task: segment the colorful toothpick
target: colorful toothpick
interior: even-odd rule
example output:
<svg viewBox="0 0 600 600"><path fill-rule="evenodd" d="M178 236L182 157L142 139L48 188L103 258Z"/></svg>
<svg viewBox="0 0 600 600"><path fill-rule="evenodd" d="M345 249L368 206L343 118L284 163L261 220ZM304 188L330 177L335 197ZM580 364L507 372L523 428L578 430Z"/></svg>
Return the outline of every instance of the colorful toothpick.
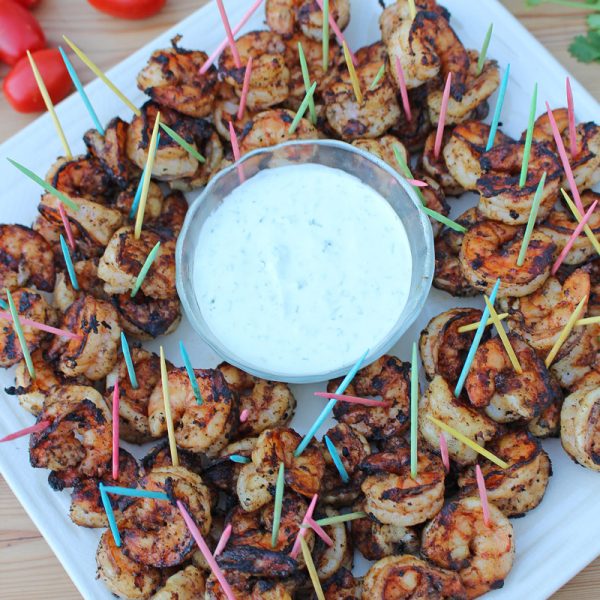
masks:
<svg viewBox="0 0 600 600"><path fill-rule="evenodd" d="M118 377L115 381L112 398L112 473L112 477L116 482L119 477L119 441L120 437L119 426L119 407L120 403L119 386Z"/></svg>
<svg viewBox="0 0 600 600"><path fill-rule="evenodd" d="M99 488L101 499L108 521L111 532L116 546L121 548L121 538L116 522L111 502L105 489L105 485L101 482L99 484Z"/></svg>
<svg viewBox="0 0 600 600"><path fill-rule="evenodd" d="M173 422L171 410L170 395L168 381L168 375L166 365L164 350L163 346L160 346L160 367L164 405L165 417L167 428L171 457L171 459L173 466L179 466L179 462Z"/></svg>
<svg viewBox="0 0 600 600"><path fill-rule="evenodd" d="M317 599L320 600L325 600L325 598L318 575L317 571L307 544L303 537L299 539L305 563L311 579Z"/></svg>
<svg viewBox="0 0 600 600"><path fill-rule="evenodd" d="M239 107L237 116L238 120L243 119L245 113L251 78L253 62L253 58L254 57L250 56L246 66Z"/></svg>
<svg viewBox="0 0 600 600"><path fill-rule="evenodd" d="M246 179L243 167L240 163L241 159L241 155L238 138L233 123L229 120L229 129L231 141L232 149L240 183L244 183Z"/></svg>
<svg viewBox="0 0 600 600"><path fill-rule="evenodd" d="M176 142L194 158L200 163L205 163L206 159L203 155L199 153L197 149L188 142L174 130L162 122L161 121L160 127ZM160 136L157 140L157 145L160 141Z"/></svg>
<svg viewBox="0 0 600 600"><path fill-rule="evenodd" d="M293 134L297 128L307 109L311 100L313 97L317 86L317 82L314 82L306 93L306 94L289 128L288 133Z"/></svg>
<svg viewBox="0 0 600 600"><path fill-rule="evenodd" d="M566 191L561 187L561 192L569 208L577 221L579 222L583 219L582 215L577 208ZM596 237L596 236L588 224L584 225L584 232L594 247L598 255L600 255L600 243Z"/></svg>
<svg viewBox="0 0 600 600"><path fill-rule="evenodd" d="M133 288L131 294L132 299L137 294L141 287L151 267L155 260L160 249L161 243L162 242L158 241L149 253L137 277Z"/></svg>
<svg viewBox="0 0 600 600"><path fill-rule="evenodd" d="M525 232L521 244L521 246L517 260L517 266L522 267L524 263L528 247L535 225L542 198L547 175L548 173L544 172L538 184L531 207Z"/></svg>
<svg viewBox="0 0 600 600"><path fill-rule="evenodd" d="M329 27L329 16L330 12L329 7L329 0L323 0L322 11L323 11L322 28L322 60L323 70L325 73L328 71L329 63L329 40L330 36Z"/></svg>
<svg viewBox="0 0 600 600"><path fill-rule="evenodd" d="M73 333L69 331L60 329L20 316L19 319L22 326L34 328L55 335L69 339L81 340L82 336ZM12 322L12 315L10 312L0 311L0 318L8 320ZM8 308L7 304L6 308Z"/></svg>
<svg viewBox="0 0 600 600"><path fill-rule="evenodd" d="M417 10L416 9L415 0L408 0L409 11L411 22L412 20L413 22L416 17Z"/></svg>
<svg viewBox="0 0 600 600"><path fill-rule="evenodd" d="M137 211L134 232L134 237L137 241L140 237L145 211L148 193L152 176L152 172L158 145L158 138L160 122L160 112L157 112L151 137L148 147L148 152L147 159L143 174L143 181L141 194Z"/></svg>
<svg viewBox="0 0 600 600"><path fill-rule="evenodd" d="M298 533L290 555L292 558L296 559L300 550L300 543L306 534L306 528L301 527ZM318 499L318 495L314 494L309 505L304 517L302 523L308 525L307 518L312 518Z"/></svg>
<svg viewBox="0 0 600 600"><path fill-rule="evenodd" d="M442 462L447 473L449 473L450 469L450 464L449 453L446 439L444 433L440 431L439 439L439 443L440 451Z"/></svg>
<svg viewBox="0 0 600 600"><path fill-rule="evenodd" d="M531 101L527 130L523 153L522 164L519 183L519 187L523 188L527 180L529 160L532 146L535 117L537 109L538 83L537 85L537 81L534 85L534 89Z"/></svg>
<svg viewBox="0 0 600 600"><path fill-rule="evenodd" d="M77 277L68 246L62 234L60 234L60 243L63 255L69 276L72 286L75 290L79 290L79 286L78 282Z"/></svg>
<svg viewBox="0 0 600 600"><path fill-rule="evenodd" d="M335 466L338 471L341 478L344 483L349 483L349 476L347 471L339 455L335 446L329 437L326 434L323 439L324 439L327 449L332 459Z"/></svg>
<svg viewBox="0 0 600 600"><path fill-rule="evenodd" d="M109 87L110 90L120 98L122 102L126 104L137 116L141 115L140 110L119 90L99 68L96 64L91 61L88 56L73 43L67 36L63 35L63 39L86 66Z"/></svg>
<svg viewBox="0 0 600 600"><path fill-rule="evenodd" d="M203 401L202 395L199 386L190 358L184 345L183 341L180 340L179 345L180 352L182 357L187 374L189 378L192 389L198 405L202 405Z"/></svg>
<svg viewBox="0 0 600 600"><path fill-rule="evenodd" d="M134 198L131 206L129 215L129 219L134 219L135 215L136 215L140 200L141 196L144 179L145 177L146 169L144 168L140 177Z"/></svg>
<svg viewBox="0 0 600 600"><path fill-rule="evenodd" d="M214 558L220 555L226 546L231 536L233 527L231 523L226 526L221 535L217 545L213 554Z"/></svg>
<svg viewBox="0 0 600 600"><path fill-rule="evenodd" d="M482 321L478 321L467 325L464 325L458 328L458 333L464 333L472 331L476 331ZM497 315L498 320L501 321L505 319L509 316L509 313L501 313ZM488 318L485 324L486 327L493 324L493 320L490 318Z"/></svg>
<svg viewBox="0 0 600 600"><path fill-rule="evenodd" d="M306 94L311 87L310 76L308 66L302 44L301 42L298 42L298 47L299 59ZM310 119L313 125L316 125L317 121L316 109L314 100L314 96L311 96L309 103Z"/></svg>
<svg viewBox="0 0 600 600"><path fill-rule="evenodd" d="M104 485L104 491L108 494L118 495L122 496L152 499L167 501L169 501L169 497L166 493L158 491L141 489L139 488L129 488L117 486L108 486Z"/></svg>
<svg viewBox="0 0 600 600"><path fill-rule="evenodd" d="M479 463L475 467L475 471L477 484L482 507L483 519L484 523L488 528L490 525L490 513L488 501L487 492L483 475Z"/></svg>
<svg viewBox="0 0 600 600"><path fill-rule="evenodd" d="M587 317L576 321L575 326L585 326L589 325L598 324L600 323L600 316L594 316L592 317Z"/></svg>
<svg viewBox="0 0 600 600"><path fill-rule="evenodd" d="M27 50L27 56L36 82L45 105L50 116L63 147L67 159L72 159L72 153L61 124L56 113L54 106L43 79L29 50Z"/></svg>
<svg viewBox="0 0 600 600"><path fill-rule="evenodd" d="M411 478L416 479L418 472L418 412L419 390L419 382L418 361L417 344L413 341L412 349L411 364L410 387L410 413L411 417L410 438L410 458Z"/></svg>
<svg viewBox="0 0 600 600"><path fill-rule="evenodd" d="M242 67L241 59L229 21L226 11L223 4L223 0L216 0L218 8L226 33L228 40L229 46L231 50L236 68L239 69Z"/></svg>
<svg viewBox="0 0 600 600"><path fill-rule="evenodd" d="M490 130L486 147L486 151L489 151L493 147L500 120L503 105L510 74L510 64L508 64L501 83Z"/></svg>
<svg viewBox="0 0 600 600"><path fill-rule="evenodd" d="M506 351L513 368L517 374L522 374L523 370L516 354L504 329L503 325L499 319L495 309L491 303L488 297L484 295L484 299L487 308L490 314L490 317L493 321L498 334Z"/></svg>
<svg viewBox="0 0 600 600"><path fill-rule="evenodd" d="M347 522L359 519L364 518L368 515L365 513L360 511L358 512L354 512L341 515L338 515L317 520L316 523L323 527Z"/></svg>
<svg viewBox="0 0 600 600"><path fill-rule="evenodd" d="M133 363L131 356L129 345L124 332L121 332L120 336L123 356L125 361L128 374L131 385L133 389L138 389L139 385L138 384L136 375Z"/></svg>
<svg viewBox="0 0 600 600"><path fill-rule="evenodd" d="M435 140L434 149L434 155L437 160L439 156L441 149L448 106L452 81L452 72L449 72L447 78L443 93Z"/></svg>
<svg viewBox="0 0 600 600"><path fill-rule="evenodd" d="M233 454L229 456L229 460L235 463L242 464L247 464L251 462L251 459L240 455Z"/></svg>
<svg viewBox="0 0 600 600"><path fill-rule="evenodd" d="M44 430L51 425L50 421L45 420L37 423L33 425L12 433L7 435L0 439L0 443L11 441L25 436L34 433Z"/></svg>
<svg viewBox="0 0 600 600"><path fill-rule="evenodd" d="M301 455L308 445L320 427L333 410L334 407L337 402L334 398L329 401L300 443L294 454L297 457ZM368 348L351 369L336 390L336 394L343 394L345 390L348 386L362 365L369 352Z"/></svg>
<svg viewBox="0 0 600 600"><path fill-rule="evenodd" d="M477 64L477 76L479 76L483 70L485 63L490 42L494 26L492 22L489 26L485 36L479 56Z"/></svg>
<svg viewBox="0 0 600 600"><path fill-rule="evenodd" d="M385 73L385 64L382 64L376 75L373 80L368 89L372 91L373 90L375 89L383 77Z"/></svg>
<svg viewBox="0 0 600 600"><path fill-rule="evenodd" d="M75 249L75 242L71 226L62 202L59 202L58 205L59 212L61 217L69 245L74 252Z"/></svg>
<svg viewBox="0 0 600 600"><path fill-rule="evenodd" d="M285 483L284 475L285 471L284 463L282 462L279 467L278 475L276 485L274 502L273 523L271 543L272 548L276 548L279 534L283 498Z"/></svg>
<svg viewBox="0 0 600 600"><path fill-rule="evenodd" d="M454 393L456 397L460 396L470 368L483 335L485 328L485 324L490 316L487 306L483 309L483 312L481 320L477 329L462 370L455 388ZM493 306L500 284L500 279L498 278L490 295L490 301Z"/></svg>
<svg viewBox="0 0 600 600"><path fill-rule="evenodd" d="M322 539L325 544L329 546L333 546L333 541L331 538L317 522L312 517L308 517L306 520L310 528Z"/></svg>
<svg viewBox="0 0 600 600"><path fill-rule="evenodd" d="M79 94L93 122L95 127L100 134L104 136L105 132L92 105L78 76L69 58L61 46L58 47L58 48L71 79Z"/></svg>
<svg viewBox="0 0 600 600"><path fill-rule="evenodd" d="M328 11L329 16L328 23L329 21L329 26L334 33L337 39L339 45L343 46L345 42L347 44L346 40L341 30L332 15L331 11ZM348 45L348 49L354 65L356 65L357 61L356 57L352 51L350 50ZM325 15L323 0L315 0Z"/></svg>
<svg viewBox="0 0 600 600"><path fill-rule="evenodd" d="M460 233L467 233L467 228L463 226L442 214L422 204L421 208L428 216L439 222L443 224L449 228Z"/></svg>
<svg viewBox="0 0 600 600"><path fill-rule="evenodd" d="M571 157L575 158L578 152L577 145L577 137L575 119L573 95L569 75L566 78L566 91L568 112L569 136Z"/></svg>
<svg viewBox="0 0 600 600"><path fill-rule="evenodd" d="M396 57L395 62L395 67L403 105L403 108L408 122L412 122L412 116L407 86L406 85L403 68L399 57Z"/></svg>
<svg viewBox="0 0 600 600"><path fill-rule="evenodd" d="M343 50L346 63L349 73L351 82L354 92L356 100L359 105L362 105L363 101L363 95L361 89L359 80L351 57L349 51L348 45L344 42L343 46Z"/></svg>
<svg viewBox="0 0 600 600"><path fill-rule="evenodd" d="M576 323L579 319L589 297L586 294L581 300L569 318L565 326L546 358L544 363L548 369L556 357L560 349L570 334Z"/></svg>
<svg viewBox="0 0 600 600"><path fill-rule="evenodd" d="M391 405L390 402L354 396L324 392L315 392L314 395L320 397L337 400L348 403L376 407L387 407Z"/></svg>

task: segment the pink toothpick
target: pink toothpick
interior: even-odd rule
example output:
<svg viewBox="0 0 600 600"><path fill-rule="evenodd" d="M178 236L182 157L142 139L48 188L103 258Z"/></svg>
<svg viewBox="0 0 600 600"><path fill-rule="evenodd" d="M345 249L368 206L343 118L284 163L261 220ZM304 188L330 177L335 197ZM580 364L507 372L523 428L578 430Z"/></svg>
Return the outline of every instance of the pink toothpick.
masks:
<svg viewBox="0 0 600 600"><path fill-rule="evenodd" d="M239 121L244 117L250 84L251 75L252 71L253 59L254 58L250 57L246 66L245 74L244 79L240 101L240 104L237 117Z"/></svg>
<svg viewBox="0 0 600 600"><path fill-rule="evenodd" d="M452 73L449 71L443 94L441 106L434 147L434 155L436 159L438 158L441 150L443 136L448 105L452 78Z"/></svg>
<svg viewBox="0 0 600 600"><path fill-rule="evenodd" d="M390 406L390 402L381 401L372 399L353 396L343 394L339 394L324 392L315 392L314 395L320 397L341 401L354 404L358 404L367 406L384 407Z"/></svg>
<svg viewBox="0 0 600 600"><path fill-rule="evenodd" d="M481 469L479 465L476 465L475 470L477 483L482 507L484 524L489 527L490 523L490 514L486 488L485 483Z"/></svg>
<svg viewBox="0 0 600 600"><path fill-rule="evenodd" d="M201 75L205 74L209 69L228 44L230 42L227 36L219 45L215 51L208 58L199 71ZM260 6L264 0L255 0L254 4L249 9L242 18L240 22L236 25L232 31L233 35L237 35L242 28L249 20Z"/></svg>
<svg viewBox="0 0 600 600"><path fill-rule="evenodd" d="M569 131L570 149L572 158L576 158L577 152L576 127L575 123L574 104L571 86L570 79L567 75L566 82L566 90L568 111Z"/></svg>
<svg viewBox="0 0 600 600"><path fill-rule="evenodd" d="M450 470L450 464L448 448L446 439L443 433L440 433L439 438L439 443L442 461L447 474Z"/></svg>
<svg viewBox="0 0 600 600"><path fill-rule="evenodd" d="M52 423L49 421L40 421L40 422L8 435L0 439L0 443L10 441L22 437L31 433L42 431L48 427Z"/></svg>
<svg viewBox="0 0 600 600"><path fill-rule="evenodd" d="M219 540L216 548L213 555L215 557L221 554L221 553L226 546L228 542L232 532L232 526L230 523L224 530Z"/></svg>
<svg viewBox="0 0 600 600"><path fill-rule="evenodd" d="M412 116L407 87L405 81L403 69L399 57L396 57L395 64L396 71L399 84L400 88L401 97L406 118L408 122L412 122Z"/></svg>
<svg viewBox="0 0 600 600"><path fill-rule="evenodd" d="M579 236L592 215L598 203L597 199L590 207L576 227L568 241L558 257L551 270L552 275L556 274L557 271L571 249L576 240Z"/></svg>
<svg viewBox="0 0 600 600"><path fill-rule="evenodd" d="M584 210L579 192L577 187L572 169L565 148L562 138L552 111L547 101L546 103L547 113L555 141L571 191L575 202L579 212L583 214Z"/></svg>
<svg viewBox="0 0 600 600"><path fill-rule="evenodd" d="M221 585L224 592L229 600L236 600L235 596L231 587L227 581L223 573L212 554L198 528L181 501L177 499L177 505L189 530L210 568Z"/></svg>
<svg viewBox="0 0 600 600"><path fill-rule="evenodd" d="M248 409L244 409L241 413L239 419L241 423L245 423L248 419L249 415L249 413Z"/></svg>
<svg viewBox="0 0 600 600"><path fill-rule="evenodd" d="M231 143L234 156L234 159L237 164L237 168L239 179L242 184L246 180L242 165L239 163L241 156L238 139L236 134L235 129L231 121L229 121L229 130L231 139Z"/></svg>
<svg viewBox="0 0 600 600"><path fill-rule="evenodd" d="M306 518L306 522L325 543L325 544L329 546L333 546L333 541L331 538L324 530L312 517Z"/></svg>
<svg viewBox="0 0 600 600"><path fill-rule="evenodd" d="M112 400L112 417L113 421L112 426L112 478L118 482L119 474L119 406L120 402L118 378L117 378L114 385Z"/></svg>
<svg viewBox="0 0 600 600"><path fill-rule="evenodd" d="M19 320L22 326L26 326L59 336L65 337L69 339L81 340L82 336L44 324L20 316ZM12 316L10 312L0 311L0 319L4 319L12 322Z"/></svg>
<svg viewBox="0 0 600 600"><path fill-rule="evenodd" d="M67 237L68 243L72 250L75 250L75 243L73 233L71 227L70 222L67 216L62 202L58 202L58 206L60 214Z"/></svg>
<svg viewBox="0 0 600 600"><path fill-rule="evenodd" d="M346 39L341 30L334 19L330 11L328 17L330 26L336 37L340 46L344 46L343 45L345 41L354 65L357 65L357 61L356 57L352 51L351 51ZM324 11L322 0L316 0L317 4L318 4L322 11Z"/></svg>
<svg viewBox="0 0 600 600"><path fill-rule="evenodd" d="M429 184L421 180L411 179L407 179L406 181L412 186L421 188L428 187Z"/></svg>
<svg viewBox="0 0 600 600"><path fill-rule="evenodd" d="M301 548L300 539L306 536L307 528L303 528L301 527L299 531L290 555L292 558L296 559L298 555ZM309 525L308 519L312 518L313 513L317 503L318 498L318 494L315 494L312 499L310 504L305 514L302 524Z"/></svg>
<svg viewBox="0 0 600 600"><path fill-rule="evenodd" d="M228 42L232 52L236 68L241 68L242 64L241 60L230 24L223 4L223 0L217 0L217 4L226 33L227 34Z"/></svg>

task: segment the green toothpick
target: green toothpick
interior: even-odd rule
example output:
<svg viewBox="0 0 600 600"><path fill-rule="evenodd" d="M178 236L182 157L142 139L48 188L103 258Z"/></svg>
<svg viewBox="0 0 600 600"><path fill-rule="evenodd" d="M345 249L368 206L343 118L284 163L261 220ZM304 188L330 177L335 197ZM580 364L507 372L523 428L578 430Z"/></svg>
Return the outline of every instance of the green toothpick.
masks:
<svg viewBox="0 0 600 600"><path fill-rule="evenodd" d="M493 23L491 23L487 31L478 60L477 67L477 75L480 75L483 69L485 62L493 30Z"/></svg>
<svg viewBox="0 0 600 600"><path fill-rule="evenodd" d="M374 90L379 83L383 77L385 73L385 64L382 64L382 65L376 75L369 87L369 90Z"/></svg>
<svg viewBox="0 0 600 600"><path fill-rule="evenodd" d="M525 184L527 179L529 159L532 145L535 116L537 109L537 105L538 85L536 81L531 102L527 129L520 177L519 186L521 189Z"/></svg>
<svg viewBox="0 0 600 600"><path fill-rule="evenodd" d="M10 291L6 287L6 291L9 307L13 322L13 329L17 335L28 371L32 380L36 378L35 370L22 328L19 318L19 316Z"/></svg>
<svg viewBox="0 0 600 600"><path fill-rule="evenodd" d="M160 121L160 127L175 141L185 150L201 163L205 163L206 159L195 148L176 132L171 128Z"/></svg>
<svg viewBox="0 0 600 600"><path fill-rule="evenodd" d="M322 36L323 70L325 72L327 72L329 65L329 36L330 38L329 29L329 0L323 0L323 17Z"/></svg>
<svg viewBox="0 0 600 600"><path fill-rule="evenodd" d="M532 204L526 228L517 261L517 266L520 267L524 264L525 257L530 240L536 221L538 212L542 197L547 174L548 173L544 172L539 182Z"/></svg>
<svg viewBox="0 0 600 600"><path fill-rule="evenodd" d="M317 86L317 82L314 82L306 93L305 97L300 106L296 115L293 120L292 124L290 126L288 133L293 134L297 128L307 109L308 105L314 94Z"/></svg>
<svg viewBox="0 0 600 600"><path fill-rule="evenodd" d="M303 79L304 85L307 93L310 88L310 76L306 59L302 44L301 42L298 42L299 57ZM317 122L316 110L313 96L311 97L309 103L309 108L311 117L310 119L314 126Z"/></svg>
<svg viewBox="0 0 600 600"><path fill-rule="evenodd" d="M277 544L277 539L279 534L282 505L285 482L284 479L284 464L280 463L276 486L274 505L273 525L271 545L274 549Z"/></svg>
<svg viewBox="0 0 600 600"><path fill-rule="evenodd" d="M148 255L139 273L137 278L133 289L131 293L131 298L135 297L148 273L155 259L160 248L161 243L159 240L153 248Z"/></svg>

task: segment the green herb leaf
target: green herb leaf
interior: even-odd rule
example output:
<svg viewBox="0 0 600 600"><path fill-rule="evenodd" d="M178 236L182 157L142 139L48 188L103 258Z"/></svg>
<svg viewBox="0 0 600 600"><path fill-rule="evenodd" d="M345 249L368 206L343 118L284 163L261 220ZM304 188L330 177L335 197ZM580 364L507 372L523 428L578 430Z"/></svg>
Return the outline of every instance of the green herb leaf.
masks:
<svg viewBox="0 0 600 600"><path fill-rule="evenodd" d="M577 36L569 47L570 53L581 62L588 63L600 60L600 32L596 31L590 31L587 36Z"/></svg>

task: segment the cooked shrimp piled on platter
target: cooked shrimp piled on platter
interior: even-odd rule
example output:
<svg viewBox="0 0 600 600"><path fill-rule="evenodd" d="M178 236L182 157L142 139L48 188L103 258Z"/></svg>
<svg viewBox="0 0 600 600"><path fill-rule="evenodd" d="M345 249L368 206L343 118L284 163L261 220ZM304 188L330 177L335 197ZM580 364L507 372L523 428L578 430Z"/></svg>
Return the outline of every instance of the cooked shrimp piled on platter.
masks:
<svg viewBox="0 0 600 600"><path fill-rule="evenodd" d="M349 0L329 0L330 44L323 44L324 18L321 3L313 0L265 0L266 28L242 34L212 62L204 49L190 49L178 35L169 47L155 50L137 76L137 86L149 97L129 122L118 117L84 134L86 154L58 158L48 171L33 225L0 224L0 283L16 313L0 312L0 366L15 367L15 384L6 391L37 420L28 444L31 467L48 469L50 487L71 493L70 519L81 527L103 529L96 554L98 577L115 596L127 599L307 599L467 599L501 587L511 572L517 543L510 519L526 515L542 503L553 469L541 439L559 436L566 454L583 467L600 472L600 256L598 212L588 215L584 234L579 222L599 198L593 187L600 179L600 126L588 121L572 128L566 108L541 117L517 140L483 122L503 74L499 63L463 46L448 11L434 0L394 1L380 13L380 39L354 51L352 68L340 40L351 18ZM359 369L336 405L324 440L307 440L294 428L297 403L291 386L253 376L230 364L177 366L142 344L175 332L183 316L176 288L176 245L188 208L183 192L202 187L241 155L285 141L337 138L377 157L406 178L418 177L435 238L435 286L445 298L486 296L486 311L460 304L432 317L420 335L417 361L410 363L388 353ZM478 194L477 204L450 221L453 199L465 192ZM297 114L308 91L302 65L305 61L313 82L311 110ZM360 578L353 570L355 550L371 563ZM561 147L573 143L572 173L566 173ZM422 390L410 380L418 365L424 373ZM335 393L342 380L331 380L326 392ZM115 427L125 448L113 444Z"/></svg>

